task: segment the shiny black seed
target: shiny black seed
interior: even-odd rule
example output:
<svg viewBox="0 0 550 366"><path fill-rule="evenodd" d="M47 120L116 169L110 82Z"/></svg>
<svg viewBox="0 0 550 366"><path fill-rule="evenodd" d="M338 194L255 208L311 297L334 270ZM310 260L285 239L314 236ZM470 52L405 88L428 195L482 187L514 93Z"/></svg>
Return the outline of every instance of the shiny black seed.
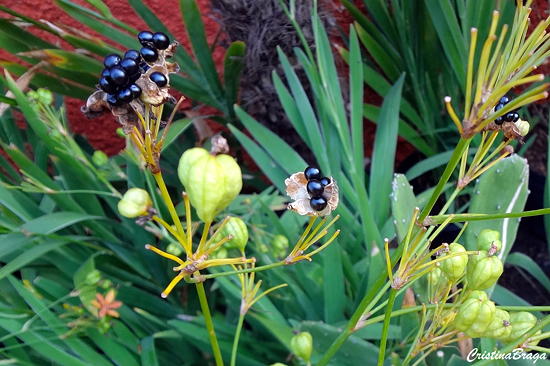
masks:
<svg viewBox="0 0 550 366"><path fill-rule="evenodd" d="M316 211L321 211L326 208L327 205L327 201L322 197L313 197L315 198L311 198L310 203L311 207Z"/></svg>
<svg viewBox="0 0 550 366"><path fill-rule="evenodd" d="M144 46L146 46L152 44L153 40L153 33L149 31L141 31L138 35L138 39L140 43Z"/></svg>
<svg viewBox="0 0 550 366"><path fill-rule="evenodd" d="M140 52L134 49L131 49L125 52L127 53L124 54L124 58L134 59L135 60L139 62L139 61L141 57Z"/></svg>
<svg viewBox="0 0 550 366"><path fill-rule="evenodd" d="M161 32L156 32L153 36L153 43L156 48L160 50L162 50L167 49L170 44L170 41L167 35Z"/></svg>
<svg viewBox="0 0 550 366"><path fill-rule="evenodd" d="M127 88L132 92L132 96L134 99L139 97L141 95L142 91L140 87L134 84L132 84Z"/></svg>
<svg viewBox="0 0 550 366"><path fill-rule="evenodd" d="M152 72L149 77L158 87L163 87L167 85L168 81L165 75L160 72Z"/></svg>
<svg viewBox="0 0 550 366"><path fill-rule="evenodd" d="M133 83L139 79L141 75L141 73L138 69L138 72L134 74L129 76L129 83Z"/></svg>
<svg viewBox="0 0 550 366"><path fill-rule="evenodd" d="M330 178L326 177L322 177L321 179L320 177L320 181L323 187L326 187L329 183L330 185Z"/></svg>
<svg viewBox="0 0 550 366"><path fill-rule="evenodd" d="M519 119L519 114L517 112L513 112L513 118L512 122L517 122Z"/></svg>
<svg viewBox="0 0 550 366"><path fill-rule="evenodd" d="M496 121L494 121L496 125L502 125L504 121L502 117L498 117L498 118L494 120Z"/></svg>
<svg viewBox="0 0 550 366"><path fill-rule="evenodd" d="M503 108L504 106L504 104L500 103L498 103L495 107L494 109L495 111L496 112Z"/></svg>
<svg viewBox="0 0 550 366"><path fill-rule="evenodd" d="M128 75L133 75L138 72L139 72L139 65L137 61L133 59L129 58L124 58L120 63L120 67L126 71Z"/></svg>
<svg viewBox="0 0 550 366"><path fill-rule="evenodd" d="M116 95L112 94L107 94L107 99L108 103L112 105L113 106L121 106L122 104L117 100Z"/></svg>
<svg viewBox="0 0 550 366"><path fill-rule="evenodd" d="M146 46L145 46L141 48L140 52L142 56L143 59L148 62L153 62L157 60L158 56L158 55L157 51L153 48Z"/></svg>
<svg viewBox="0 0 550 366"><path fill-rule="evenodd" d="M105 92L108 93L113 93L115 92L117 88L116 85L112 84L106 77L102 77L99 81L100 88Z"/></svg>
<svg viewBox="0 0 550 366"><path fill-rule="evenodd" d="M121 68L119 67L115 67L110 70L110 76L114 84L118 86L123 86L127 84L129 80L127 73Z"/></svg>
<svg viewBox="0 0 550 366"><path fill-rule="evenodd" d="M113 67L118 66L121 60L121 58L119 55L115 54L110 54L106 56L104 60L104 66L109 69Z"/></svg>
<svg viewBox="0 0 550 366"><path fill-rule="evenodd" d="M510 112L508 113L503 116L503 120L507 122L513 122L514 117L514 113L512 112Z"/></svg>
<svg viewBox="0 0 550 366"><path fill-rule="evenodd" d="M500 103L504 105L508 103L511 100L508 97L504 96L500 99Z"/></svg>
<svg viewBox="0 0 550 366"><path fill-rule="evenodd" d="M313 179L317 179L317 180L321 178L321 173L319 168L315 166L308 166L305 170L304 172L305 176L308 181Z"/></svg>
<svg viewBox="0 0 550 366"><path fill-rule="evenodd" d="M102 71L101 76L102 77L104 77L109 79L110 77L110 70L106 68Z"/></svg>
<svg viewBox="0 0 550 366"><path fill-rule="evenodd" d="M129 103L133 98L133 94L130 88L124 88L119 91L116 96L117 100L121 102L122 103Z"/></svg>
<svg viewBox="0 0 550 366"><path fill-rule="evenodd" d="M307 184L307 190L309 194L313 197L321 197L324 191L324 190L323 186L319 180L310 180Z"/></svg>

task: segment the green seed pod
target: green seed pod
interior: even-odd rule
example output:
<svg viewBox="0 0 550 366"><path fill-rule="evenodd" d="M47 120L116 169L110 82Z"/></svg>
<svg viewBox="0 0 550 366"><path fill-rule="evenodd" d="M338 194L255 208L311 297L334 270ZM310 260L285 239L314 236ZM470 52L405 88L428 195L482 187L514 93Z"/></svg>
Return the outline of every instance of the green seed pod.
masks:
<svg viewBox="0 0 550 366"><path fill-rule="evenodd" d="M287 250L289 246L289 242L286 236L282 235L277 235L273 238L272 245L274 249L286 251Z"/></svg>
<svg viewBox="0 0 550 366"><path fill-rule="evenodd" d="M99 167L107 164L108 162L108 157L104 152L100 150L96 150L93 154L92 157L92 161L95 165Z"/></svg>
<svg viewBox="0 0 550 366"><path fill-rule="evenodd" d="M248 242L249 236L247 227L243 220L239 218L235 217L230 217L229 220L225 226L216 237L214 241L217 242L230 235L233 237L223 245L227 248L237 248L243 252Z"/></svg>
<svg viewBox="0 0 550 366"><path fill-rule="evenodd" d="M106 279L105 278L102 282L100 287L104 289L108 289L112 286L112 282L110 280Z"/></svg>
<svg viewBox="0 0 550 366"><path fill-rule="evenodd" d="M487 298L487 294L482 291L473 291L460 306L460 307L454 321L455 328L463 332L471 338L481 337L492 322L495 312L495 304Z"/></svg>
<svg viewBox="0 0 550 366"><path fill-rule="evenodd" d="M427 275L430 292L430 294L434 295L437 290L441 277L442 273L439 267L434 267ZM446 277L444 277L446 283Z"/></svg>
<svg viewBox="0 0 550 366"><path fill-rule="evenodd" d="M491 323L485 331L483 335L484 337L500 339L505 339L509 337L511 333L512 329L510 325L510 315L508 312L501 309L496 309L494 318Z"/></svg>
<svg viewBox="0 0 550 366"><path fill-rule="evenodd" d="M181 245L177 245L173 243L171 243L167 246L166 251L168 253L179 257L183 252Z"/></svg>
<svg viewBox="0 0 550 366"><path fill-rule="evenodd" d="M522 336L537 324L537 318L532 314L528 312L514 312L510 314L510 320L511 332L509 337L501 339L504 343L509 343ZM535 346L540 342L537 340L529 343L530 346ZM536 335L541 334L540 330L534 334Z"/></svg>
<svg viewBox="0 0 550 366"><path fill-rule="evenodd" d="M211 253L209 258L212 259L224 259L228 257L228 252L226 248L222 246L220 247L218 247L215 251Z"/></svg>
<svg viewBox="0 0 550 366"><path fill-rule="evenodd" d="M93 270L87 274L85 279L85 283L88 285L94 285L98 283L101 279L101 273L97 270Z"/></svg>
<svg viewBox="0 0 550 366"><path fill-rule="evenodd" d="M481 250L489 252L492 246L493 241L497 248L497 252L501 250L502 246L500 239L500 232L493 230L487 229L483 229L485 230L480 231L477 238L477 246L478 250Z"/></svg>
<svg viewBox="0 0 550 366"><path fill-rule="evenodd" d="M178 168L178 175L180 180L187 190L187 194L191 203L195 208L200 219L205 222L212 222L216 214L230 203L238 194L242 187L242 176L240 168L233 158L227 155L221 154L213 157L209 152L201 148L194 148L186 151L181 157Z"/></svg>
<svg viewBox="0 0 550 366"><path fill-rule="evenodd" d="M128 218L134 218L140 216L144 216L148 214L148 209L151 207L152 203L151 199L147 191L139 188L130 188L124 195L122 199L118 204L118 209L121 215Z"/></svg>
<svg viewBox="0 0 550 366"><path fill-rule="evenodd" d="M503 272L503 264L497 256L488 256L487 251L480 251L480 254L473 256L468 263L466 273L469 288L475 290L484 290L490 288L496 283Z"/></svg>
<svg viewBox="0 0 550 366"><path fill-rule="evenodd" d="M292 338L290 344L291 351L297 356L308 362L311 355L313 344L312 337L309 332L302 332Z"/></svg>
<svg viewBox="0 0 550 366"><path fill-rule="evenodd" d="M444 260L440 262L441 264L440 269L443 274L451 281L455 281L459 279L463 274L468 262L468 255L459 255ZM461 245L457 243L451 243L448 248L450 252L446 253L442 253L441 257L449 256L448 255L454 253L466 252L465 248Z"/></svg>

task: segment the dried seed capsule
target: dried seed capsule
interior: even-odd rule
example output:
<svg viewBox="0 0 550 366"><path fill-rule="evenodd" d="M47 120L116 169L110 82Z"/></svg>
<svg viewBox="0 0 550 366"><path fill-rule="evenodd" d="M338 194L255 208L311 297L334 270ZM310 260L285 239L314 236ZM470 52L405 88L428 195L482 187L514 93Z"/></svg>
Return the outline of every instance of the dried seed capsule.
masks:
<svg viewBox="0 0 550 366"><path fill-rule="evenodd" d="M471 257L468 263L466 273L469 288L475 290L484 290L490 288L496 283L503 272L503 264L497 256L489 256L487 251L480 251L480 254Z"/></svg>
<svg viewBox="0 0 550 366"><path fill-rule="evenodd" d="M471 338L481 337L492 322L495 312L495 304L491 301L489 301L485 292L481 291L473 291L460 306L460 307L454 321L455 328L463 332Z"/></svg>
<svg viewBox="0 0 550 366"><path fill-rule="evenodd" d="M152 45L153 39L153 33L149 31L141 31L138 35L138 39L141 45L142 44L144 46Z"/></svg>
<svg viewBox="0 0 550 366"><path fill-rule="evenodd" d="M311 355L313 344L312 335L308 332L301 332L300 334L296 335L291 339L290 344L290 348L293 353L297 356L301 358L309 364L309 359Z"/></svg>
<svg viewBox="0 0 550 366"><path fill-rule="evenodd" d="M321 197L313 197L312 199L311 197L310 203L311 207L316 211L321 211L326 208L326 207L328 203L325 198Z"/></svg>
<svg viewBox="0 0 550 366"><path fill-rule="evenodd" d="M140 52L143 59L148 62L153 62L157 60L158 56L158 54L156 50L150 47L146 46L145 46L141 48Z"/></svg>
<svg viewBox="0 0 550 366"><path fill-rule="evenodd" d="M104 60L104 66L109 69L113 67L118 66L121 61L121 57L119 55L115 54L110 54L106 56Z"/></svg>
<svg viewBox="0 0 550 366"><path fill-rule="evenodd" d="M122 216L129 218L134 218L139 216L143 216L148 214L148 209L151 207L152 203L151 199L147 191L139 188L131 188L126 192L121 200L118 204L118 210Z"/></svg>
<svg viewBox="0 0 550 366"><path fill-rule="evenodd" d="M510 336L512 329L510 325L510 315L508 312L501 309L496 309L494 317L491 323L485 331L483 337L495 338L501 340L506 339Z"/></svg>
<svg viewBox="0 0 550 366"><path fill-rule="evenodd" d="M451 281L457 281L463 274L466 268L468 261L468 255L459 255L451 257L440 262L440 269L445 276ZM466 251L464 247L457 243L451 243L448 248L450 252L446 253L442 253L441 257L444 257L450 254L464 252Z"/></svg>
<svg viewBox="0 0 550 366"><path fill-rule="evenodd" d="M126 51L124 55L124 58L127 58L135 60L139 62L141 56L140 52L134 49L129 49L131 50Z"/></svg>
<svg viewBox="0 0 550 366"><path fill-rule="evenodd" d="M116 86L122 86L127 84L129 80L128 75L122 68L118 67L115 67L110 70L110 77L113 82Z"/></svg>
<svg viewBox="0 0 550 366"><path fill-rule="evenodd" d="M132 101L133 97L132 91L128 88L122 88L117 94L117 100L118 100L122 103L128 103Z"/></svg>
<svg viewBox="0 0 550 366"><path fill-rule="evenodd" d="M319 168L315 166L309 166L305 169L304 174L305 176L308 181L313 179L317 179L317 180L321 178L321 173Z"/></svg>
<svg viewBox="0 0 550 366"><path fill-rule="evenodd" d="M128 75L133 75L139 72L139 66L138 62L134 59L128 58L124 58L120 63L120 67L124 70L125 70Z"/></svg>
<svg viewBox="0 0 550 366"><path fill-rule="evenodd" d="M102 77L101 79L100 77L99 84L100 88L105 92L110 94L115 93L117 89L116 85L115 85L109 81L106 77Z"/></svg>
<svg viewBox="0 0 550 366"><path fill-rule="evenodd" d="M522 136L526 136L529 132L530 126L529 122L518 119L518 121L514 123L520 132Z"/></svg>
<svg viewBox="0 0 550 366"><path fill-rule="evenodd" d="M322 184L319 180L310 180L307 184L307 190L309 194L313 197L321 197L324 191L324 188Z"/></svg>
<svg viewBox="0 0 550 366"><path fill-rule="evenodd" d="M152 72L149 76L150 80L152 80L159 88L163 87L167 85L168 81L166 77L163 73L156 71L157 72Z"/></svg>
<svg viewBox="0 0 550 366"><path fill-rule="evenodd" d="M140 87L134 84L132 84L128 87L132 93L133 100L134 99L139 98L140 94L141 96L142 91Z"/></svg>
<svg viewBox="0 0 550 366"><path fill-rule="evenodd" d="M168 48L170 44L170 41L167 35L161 32L155 32L157 33L153 34L152 40L155 47L160 50L163 50Z"/></svg>

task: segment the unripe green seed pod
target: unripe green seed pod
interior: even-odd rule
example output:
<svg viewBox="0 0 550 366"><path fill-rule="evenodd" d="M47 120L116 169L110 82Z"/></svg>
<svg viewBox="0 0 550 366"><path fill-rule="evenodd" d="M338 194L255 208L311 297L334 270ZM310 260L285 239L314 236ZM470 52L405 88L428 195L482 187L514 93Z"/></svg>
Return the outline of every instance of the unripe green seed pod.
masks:
<svg viewBox="0 0 550 366"><path fill-rule="evenodd" d="M54 99L53 94L50 90L42 88L37 89L38 100L39 102L45 105L50 105L52 104Z"/></svg>
<svg viewBox="0 0 550 366"><path fill-rule="evenodd" d="M112 286L112 282L110 280L106 279L105 278L102 282L100 287L104 289L108 289Z"/></svg>
<svg viewBox="0 0 550 366"><path fill-rule="evenodd" d="M152 203L151 199L147 191L139 188L130 188L124 195L122 199L118 204L118 209L121 215L128 218L134 218L139 216L143 216L148 214L148 209L151 207Z"/></svg>
<svg viewBox="0 0 550 366"><path fill-rule="evenodd" d="M212 222L216 214L223 209L238 195L242 187L242 174L240 168L233 158L227 155L221 154L213 157L209 152L202 148L194 148L186 151L181 157L178 168L178 175L182 183L185 187L190 201L195 208L200 219L205 222Z"/></svg>
<svg viewBox="0 0 550 366"><path fill-rule="evenodd" d="M220 247L218 247L215 251L210 254L210 259L224 259L228 257L228 252L226 248L222 246Z"/></svg>
<svg viewBox="0 0 550 366"><path fill-rule="evenodd" d="M537 324L537 318L532 314L528 312L514 312L510 314L510 320L511 332L508 338L501 339L504 343L508 343L522 336ZM530 346L535 346L540 342L537 340L529 343ZM534 334L536 335L541 334L540 330Z"/></svg>
<svg viewBox="0 0 550 366"><path fill-rule="evenodd" d="M101 273L97 270L93 270L87 274L85 279L85 283L88 285L94 285L98 283L101 279Z"/></svg>
<svg viewBox="0 0 550 366"><path fill-rule="evenodd" d="M435 267L427 274L428 278L428 283L430 288L430 292L431 294L435 294L436 290L437 290L440 279L441 279L442 273L439 267ZM444 277L446 283L446 277Z"/></svg>
<svg viewBox="0 0 550 366"><path fill-rule="evenodd" d="M487 251L480 251L480 254L473 256L468 263L466 274L469 288L475 290L484 290L490 288L496 283L503 272L503 264L497 256L488 256Z"/></svg>
<svg viewBox="0 0 550 366"><path fill-rule="evenodd" d="M489 252L492 246L493 241L497 248L497 252L501 250L502 246L500 239L500 232L493 230L488 229L484 229L478 234L477 241L477 246L478 250L481 250Z"/></svg>
<svg viewBox="0 0 550 366"><path fill-rule="evenodd" d="M95 165L99 167L104 165L108 163L108 157L104 152L100 150L96 150L93 154L92 157L92 161Z"/></svg>
<svg viewBox="0 0 550 366"><path fill-rule="evenodd" d="M287 250L289 246L289 242L286 236L282 235L276 235L273 239L272 245L276 250L281 251L285 251Z"/></svg>
<svg viewBox="0 0 550 366"><path fill-rule="evenodd" d="M177 245L173 243L171 243L167 246L166 251L168 253L179 257L183 252L181 245Z"/></svg>
<svg viewBox="0 0 550 366"><path fill-rule="evenodd" d="M471 338L481 337L493 320L495 312L495 304L487 298L487 294L482 291L473 291L460 306L460 307L454 321L455 328L463 332Z"/></svg>
<svg viewBox="0 0 550 366"><path fill-rule="evenodd" d="M216 238L216 242L230 235L233 237L223 245L228 248L237 248L243 252L248 242L249 236L247 227L243 220L239 218L235 217L230 217L230 218L226 225L220 232Z"/></svg>
<svg viewBox="0 0 550 366"><path fill-rule="evenodd" d="M508 312L501 309L496 309L494 318L491 323L485 331L483 335L484 337L493 338L499 339L499 340L508 338L510 336L512 329L510 325L510 315Z"/></svg>
<svg viewBox="0 0 550 366"><path fill-rule="evenodd" d="M443 274L451 281L455 281L459 279L463 274L468 262L468 255L459 255L444 260L440 262L441 264L440 269ZM457 243L451 243L448 248L450 252L446 253L442 253L441 257L449 256L448 255L454 253L466 252L465 248L461 245Z"/></svg>
<svg viewBox="0 0 550 366"><path fill-rule="evenodd" d="M290 346L292 352L297 356L303 359L308 362L311 355L313 344L312 337L309 332L302 332L291 339Z"/></svg>

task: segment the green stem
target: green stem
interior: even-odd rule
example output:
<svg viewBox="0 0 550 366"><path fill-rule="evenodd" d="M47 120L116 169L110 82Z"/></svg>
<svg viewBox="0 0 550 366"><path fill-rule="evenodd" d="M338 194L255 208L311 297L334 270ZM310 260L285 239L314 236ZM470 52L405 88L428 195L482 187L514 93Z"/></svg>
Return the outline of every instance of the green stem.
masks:
<svg viewBox="0 0 550 366"><path fill-rule="evenodd" d="M428 202L420 214L418 220L421 224L429 214L435 204L441 193L446 183L447 183L456 167L460 161L462 157L463 152L468 146L472 138L464 139L466 138L461 138L456 147L451 158L442 175Z"/></svg>
<svg viewBox="0 0 550 366"><path fill-rule="evenodd" d="M155 179L158 185L161 192L162 197L170 213L171 217L173 221L176 226L178 234L186 241L186 235L181 224L181 222L168 192L161 173L154 174Z"/></svg>
<svg viewBox="0 0 550 366"><path fill-rule="evenodd" d="M381 342L380 347L379 353L378 366L383 366L384 363L386 346L391 315L397 292L395 289L392 289L388 300L388 304L383 325Z"/></svg>
<svg viewBox="0 0 550 366"><path fill-rule="evenodd" d="M240 335L242 328L245 314L241 313L239 317L238 323L233 345L231 361L231 366L235 366L236 364L236 359L238 346Z"/></svg>
<svg viewBox="0 0 550 366"><path fill-rule="evenodd" d="M196 285L197 290L201 307L204 317L207 329L215 358L216 366L223 366L223 361L217 338L215 332L213 324L211 315L209 309L206 294L204 288L204 284L201 282L197 282Z"/></svg>
<svg viewBox="0 0 550 366"><path fill-rule="evenodd" d="M493 219L508 218L516 218L536 216L550 214L550 208L541 209L521 212L502 213L496 214L482 214L476 213L458 214L454 214L454 217L450 221L450 223L468 221L480 221ZM440 224L446 220L450 215L435 215L429 217L431 225L435 225Z"/></svg>
<svg viewBox="0 0 550 366"><path fill-rule="evenodd" d="M253 268L250 268L232 271L217 273L210 274L202 276L200 280L205 280L214 278L246 273L257 272L273 268L279 267L285 265L284 260L279 262L273 263L271 264ZM197 283L197 279L190 278L185 281L191 283Z"/></svg>

